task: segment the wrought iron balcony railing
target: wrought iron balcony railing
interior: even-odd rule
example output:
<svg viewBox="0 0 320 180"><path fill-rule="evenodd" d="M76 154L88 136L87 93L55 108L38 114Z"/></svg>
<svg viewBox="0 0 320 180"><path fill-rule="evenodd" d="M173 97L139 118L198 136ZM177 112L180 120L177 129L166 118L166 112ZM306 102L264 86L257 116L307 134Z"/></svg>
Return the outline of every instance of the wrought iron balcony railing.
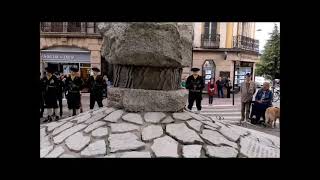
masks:
<svg viewBox="0 0 320 180"><path fill-rule="evenodd" d="M233 47L236 48L257 52L259 52L259 41L245 36L239 35L238 36L234 36L233 41Z"/></svg>
<svg viewBox="0 0 320 180"><path fill-rule="evenodd" d="M88 22L41 22L40 25L40 32L43 33L48 34L52 33L57 34L61 33L64 34L72 33L85 34L97 34L98 32L97 27L97 23L93 22L92 23Z"/></svg>
<svg viewBox="0 0 320 180"><path fill-rule="evenodd" d="M220 42L220 35L218 34L202 34L201 37L201 47L204 48L219 48Z"/></svg>

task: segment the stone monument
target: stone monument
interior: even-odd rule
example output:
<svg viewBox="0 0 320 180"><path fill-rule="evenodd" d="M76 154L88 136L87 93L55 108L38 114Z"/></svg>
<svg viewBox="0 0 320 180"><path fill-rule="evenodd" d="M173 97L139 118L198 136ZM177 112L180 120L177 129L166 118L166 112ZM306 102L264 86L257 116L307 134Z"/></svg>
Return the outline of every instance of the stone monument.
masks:
<svg viewBox="0 0 320 180"><path fill-rule="evenodd" d="M108 88L108 106L88 111L75 116L63 119L58 121L40 125L40 157L49 158L74 158L85 157L118 158L150 158L163 157L206 158L210 157L221 158L252 157L265 157L272 158L280 156L280 139L276 137L213 119L209 117L182 110L186 103L186 91L179 88L180 80L183 67L190 67L192 59L192 43L193 29L191 24L185 23L142 23L99 23L98 27L102 34L103 38L102 54L109 63L113 64L114 80L114 87Z"/></svg>

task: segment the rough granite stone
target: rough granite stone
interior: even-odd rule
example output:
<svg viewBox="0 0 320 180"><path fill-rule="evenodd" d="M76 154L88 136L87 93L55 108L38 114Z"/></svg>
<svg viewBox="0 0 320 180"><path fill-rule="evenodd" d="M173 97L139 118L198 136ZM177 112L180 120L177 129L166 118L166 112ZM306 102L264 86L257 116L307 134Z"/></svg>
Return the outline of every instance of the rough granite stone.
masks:
<svg viewBox="0 0 320 180"><path fill-rule="evenodd" d="M81 151L82 149L90 143L90 137L88 136L82 136L84 135L80 132L78 132L73 135L67 138L65 141L66 146L71 150L77 152Z"/></svg>
<svg viewBox="0 0 320 180"><path fill-rule="evenodd" d="M180 113L173 113L173 118L177 120L187 120L192 118L188 113L184 112Z"/></svg>
<svg viewBox="0 0 320 180"><path fill-rule="evenodd" d="M201 122L194 120L190 120L185 122L194 130L198 132L200 132L202 124Z"/></svg>
<svg viewBox="0 0 320 180"><path fill-rule="evenodd" d="M237 144L233 142L232 142L227 139L222 135L219 132L210 130L204 129L202 133L203 134L200 134L201 137L214 144L215 145L226 145L236 148L238 148Z"/></svg>
<svg viewBox="0 0 320 180"><path fill-rule="evenodd" d="M123 110L118 110L114 111L104 118L105 121L112 122L114 123L118 121L121 117L124 112Z"/></svg>
<svg viewBox="0 0 320 180"><path fill-rule="evenodd" d="M183 157L188 158L200 158L201 154L201 152L202 146L200 145L184 145L182 150L183 152Z"/></svg>
<svg viewBox="0 0 320 180"><path fill-rule="evenodd" d="M104 137L108 135L108 128L102 127L98 128L96 130L92 131L92 136L96 138L100 138Z"/></svg>
<svg viewBox="0 0 320 180"><path fill-rule="evenodd" d="M220 147L214 146L206 146L206 154L211 157L220 158L236 158L238 153L239 152L235 149L231 147L223 146L218 146Z"/></svg>
<svg viewBox="0 0 320 180"><path fill-rule="evenodd" d="M96 129L107 124L106 122L102 121L97 121L95 122L90 125L85 129L84 130L85 133L90 133L91 131Z"/></svg>
<svg viewBox="0 0 320 180"><path fill-rule="evenodd" d="M114 133L126 132L136 130L140 130L140 127L136 125L129 123L113 123L109 126L111 126L111 132Z"/></svg>
<svg viewBox="0 0 320 180"><path fill-rule="evenodd" d="M95 142L90 144L89 146L82 151L80 155L84 157L92 157L101 155L105 155L106 153L106 144L104 140L99 140Z"/></svg>

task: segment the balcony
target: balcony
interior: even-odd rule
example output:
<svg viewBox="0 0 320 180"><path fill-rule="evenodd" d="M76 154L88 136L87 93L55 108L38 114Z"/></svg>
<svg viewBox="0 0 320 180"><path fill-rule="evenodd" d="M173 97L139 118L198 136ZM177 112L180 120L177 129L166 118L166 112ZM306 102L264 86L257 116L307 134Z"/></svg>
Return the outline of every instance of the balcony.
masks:
<svg viewBox="0 0 320 180"><path fill-rule="evenodd" d="M40 36L51 37L92 37L100 37L100 35L97 28L97 23L91 22L41 22L40 25Z"/></svg>
<svg viewBox="0 0 320 180"><path fill-rule="evenodd" d="M218 34L201 34L201 47L204 48L219 48L220 42L220 35Z"/></svg>
<svg viewBox="0 0 320 180"><path fill-rule="evenodd" d="M234 36L233 41L233 48L235 48L251 51L255 52L259 52L259 41L245 36L237 35L239 36Z"/></svg>

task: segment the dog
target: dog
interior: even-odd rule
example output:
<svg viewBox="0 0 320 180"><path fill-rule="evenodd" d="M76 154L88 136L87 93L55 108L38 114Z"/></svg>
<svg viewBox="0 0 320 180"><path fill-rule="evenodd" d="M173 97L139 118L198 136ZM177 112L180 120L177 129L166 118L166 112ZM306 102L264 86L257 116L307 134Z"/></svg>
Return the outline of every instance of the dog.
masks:
<svg viewBox="0 0 320 180"><path fill-rule="evenodd" d="M278 107L270 107L266 109L265 116L265 124L270 127L275 128L276 126L276 120L279 119L279 124L280 122L280 108Z"/></svg>

